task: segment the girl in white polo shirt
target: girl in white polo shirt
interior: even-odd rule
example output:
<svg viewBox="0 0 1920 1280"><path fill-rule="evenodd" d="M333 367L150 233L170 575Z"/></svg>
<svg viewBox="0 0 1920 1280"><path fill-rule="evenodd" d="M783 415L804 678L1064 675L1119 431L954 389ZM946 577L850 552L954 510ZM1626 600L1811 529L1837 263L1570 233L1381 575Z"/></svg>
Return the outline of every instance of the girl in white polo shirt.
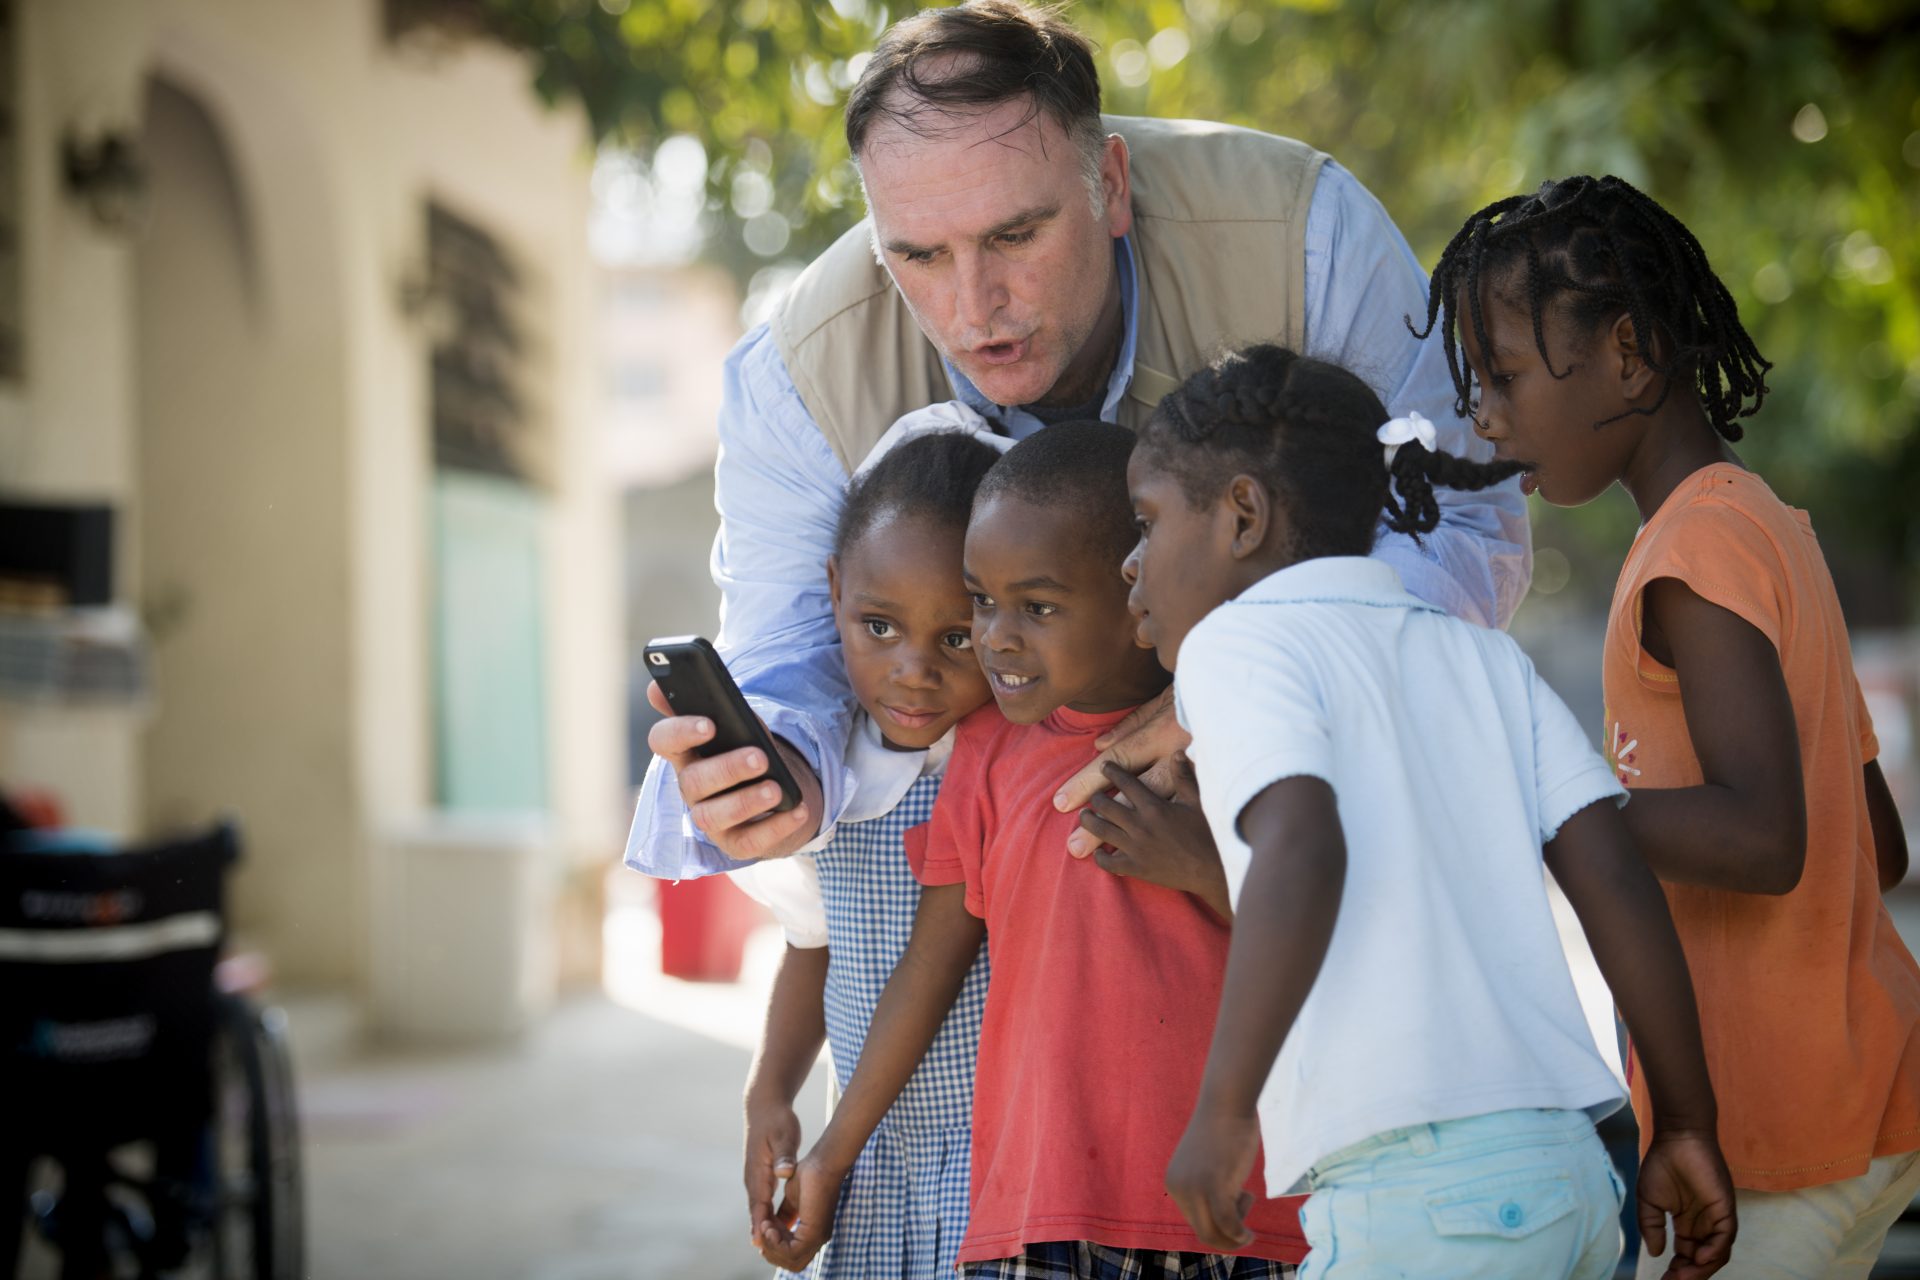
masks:
<svg viewBox="0 0 1920 1280"><path fill-rule="evenodd" d="M1391 566L1366 558L1380 525L1417 535L1435 527L1434 484L1481 489L1514 471L1433 452L1431 427L1418 417L1388 423L1379 398L1351 372L1263 345L1223 358L1167 397L1139 438L1128 474L1141 540L1125 564L1141 634L1176 677L1176 702L1236 910L1229 969L1201 1094L1167 1175L1169 1189L1204 1242L1224 1252L1246 1241L1241 1188L1264 1135L1268 1194L1306 1189L1304 1280L1387 1274L1610 1277L1619 1253L1620 1184L1592 1125L1623 1099L1587 1028L1549 911L1542 857L1574 905L1639 1049L1658 1115L1638 1187L1640 1224L1656 1248L1673 1214L1674 1276L1710 1275L1727 1258L1736 1225L1688 975L1660 889L1633 849L1619 812L1621 786L1511 638L1452 618L1408 595Z"/></svg>

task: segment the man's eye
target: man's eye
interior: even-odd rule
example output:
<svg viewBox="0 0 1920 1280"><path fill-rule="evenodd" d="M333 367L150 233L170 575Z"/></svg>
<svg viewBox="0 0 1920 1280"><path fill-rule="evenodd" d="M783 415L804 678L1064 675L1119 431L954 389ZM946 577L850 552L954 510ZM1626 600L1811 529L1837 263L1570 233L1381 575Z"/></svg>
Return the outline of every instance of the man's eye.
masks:
<svg viewBox="0 0 1920 1280"><path fill-rule="evenodd" d="M1021 231L1003 233L997 237L1000 244L1012 247L1026 244L1033 240L1036 234L1034 228Z"/></svg>
<svg viewBox="0 0 1920 1280"><path fill-rule="evenodd" d="M934 251L928 250L911 250L905 252L901 255L906 262L917 264L926 264L932 262L934 255Z"/></svg>
<svg viewBox="0 0 1920 1280"><path fill-rule="evenodd" d="M972 649L972 642L970 632L966 631L953 631L942 638L948 648L958 651L966 651Z"/></svg>
<svg viewBox="0 0 1920 1280"><path fill-rule="evenodd" d="M878 619L866 619L865 625L870 633L876 638L883 639L893 638L897 633L892 623Z"/></svg>

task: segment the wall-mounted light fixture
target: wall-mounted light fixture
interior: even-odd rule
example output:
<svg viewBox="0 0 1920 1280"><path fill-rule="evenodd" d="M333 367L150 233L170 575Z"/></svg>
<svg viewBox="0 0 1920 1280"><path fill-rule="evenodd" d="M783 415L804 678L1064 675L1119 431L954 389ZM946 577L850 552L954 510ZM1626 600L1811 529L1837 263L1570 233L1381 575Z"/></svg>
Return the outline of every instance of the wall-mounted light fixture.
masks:
<svg viewBox="0 0 1920 1280"><path fill-rule="evenodd" d="M85 138L71 129L62 142L62 162L66 190L72 197L85 203L94 221L101 229L120 234L136 234L144 225L148 206L149 186L145 163L136 135L123 132L108 132Z"/></svg>

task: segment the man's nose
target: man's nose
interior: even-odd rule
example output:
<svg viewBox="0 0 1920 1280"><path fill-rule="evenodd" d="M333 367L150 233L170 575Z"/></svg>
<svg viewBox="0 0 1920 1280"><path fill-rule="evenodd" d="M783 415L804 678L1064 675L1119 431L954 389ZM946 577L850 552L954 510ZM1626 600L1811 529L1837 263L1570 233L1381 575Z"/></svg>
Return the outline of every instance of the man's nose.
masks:
<svg viewBox="0 0 1920 1280"><path fill-rule="evenodd" d="M1006 300L998 269L985 254L961 254L955 258L956 317L965 329L984 333L990 330L993 319Z"/></svg>

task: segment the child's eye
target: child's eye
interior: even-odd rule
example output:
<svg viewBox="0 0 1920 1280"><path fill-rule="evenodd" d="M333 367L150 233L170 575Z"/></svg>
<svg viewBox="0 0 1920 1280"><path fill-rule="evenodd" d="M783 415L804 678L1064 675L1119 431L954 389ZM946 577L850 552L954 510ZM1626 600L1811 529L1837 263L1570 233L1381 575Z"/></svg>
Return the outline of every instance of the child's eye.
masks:
<svg viewBox="0 0 1920 1280"><path fill-rule="evenodd" d="M956 651L969 651L972 647L970 631L954 631L946 634L943 638L943 643L949 648Z"/></svg>
<svg viewBox="0 0 1920 1280"><path fill-rule="evenodd" d="M1042 617L1049 616L1057 612L1058 606L1043 602L1031 602L1026 607L1026 611L1033 616Z"/></svg>
<svg viewBox="0 0 1920 1280"><path fill-rule="evenodd" d="M1140 540L1144 541L1148 536L1151 526L1151 521L1144 517L1136 516L1133 520L1133 526Z"/></svg>
<svg viewBox="0 0 1920 1280"><path fill-rule="evenodd" d="M863 621L870 634L879 639L887 639L894 638L897 634L897 630L891 622L882 619L870 618Z"/></svg>
<svg viewBox="0 0 1920 1280"><path fill-rule="evenodd" d="M976 592L969 594L973 607L977 609L985 609L992 608L994 603L991 597L984 593Z"/></svg>

